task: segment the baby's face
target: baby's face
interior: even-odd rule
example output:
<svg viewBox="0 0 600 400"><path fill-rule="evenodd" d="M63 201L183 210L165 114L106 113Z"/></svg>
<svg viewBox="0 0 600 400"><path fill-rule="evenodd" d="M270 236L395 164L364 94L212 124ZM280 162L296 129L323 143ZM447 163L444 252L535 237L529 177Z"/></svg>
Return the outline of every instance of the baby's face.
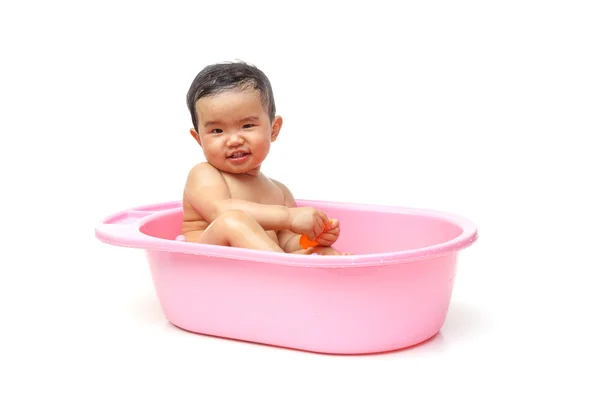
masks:
<svg viewBox="0 0 600 400"><path fill-rule="evenodd" d="M196 104L196 111L198 118L198 125L197 138L203 149L207 161L220 170L232 173L257 173L262 163L269 151L271 142L277 138L281 124L281 118L277 117L272 123L261 101L260 94L256 91L229 91L213 96L199 99Z"/></svg>

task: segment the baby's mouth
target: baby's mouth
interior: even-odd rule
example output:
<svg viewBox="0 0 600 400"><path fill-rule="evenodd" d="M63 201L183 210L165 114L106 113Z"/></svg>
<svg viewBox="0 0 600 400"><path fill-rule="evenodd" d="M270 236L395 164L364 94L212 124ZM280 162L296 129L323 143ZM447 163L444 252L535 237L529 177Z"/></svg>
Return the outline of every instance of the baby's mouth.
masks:
<svg viewBox="0 0 600 400"><path fill-rule="evenodd" d="M240 158L245 156L251 153L248 152L240 151L236 151L227 158Z"/></svg>

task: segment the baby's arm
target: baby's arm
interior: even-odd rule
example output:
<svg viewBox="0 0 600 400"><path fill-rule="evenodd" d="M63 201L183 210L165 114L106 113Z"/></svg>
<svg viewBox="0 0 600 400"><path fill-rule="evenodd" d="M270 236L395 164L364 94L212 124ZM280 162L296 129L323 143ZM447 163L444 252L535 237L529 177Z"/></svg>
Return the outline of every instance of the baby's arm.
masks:
<svg viewBox="0 0 600 400"><path fill-rule="evenodd" d="M213 222L218 216L227 211L236 210L243 211L258 222L266 230L273 230L290 229L293 216L288 207L277 205L265 205L237 199L232 199L227 185L220 172L208 163L200 163L191 170L186 183L185 194L187 199L195 210L209 223Z"/></svg>

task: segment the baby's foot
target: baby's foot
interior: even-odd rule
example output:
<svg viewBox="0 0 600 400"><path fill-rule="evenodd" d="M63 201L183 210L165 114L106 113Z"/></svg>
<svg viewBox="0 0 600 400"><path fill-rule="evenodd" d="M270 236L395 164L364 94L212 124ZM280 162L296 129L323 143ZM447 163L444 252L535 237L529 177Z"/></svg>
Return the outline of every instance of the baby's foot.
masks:
<svg viewBox="0 0 600 400"><path fill-rule="evenodd" d="M354 255L349 252L342 252L332 247L324 247L318 246L307 249L303 249L293 252L293 254L314 255L330 256L333 255Z"/></svg>
<svg viewBox="0 0 600 400"><path fill-rule="evenodd" d="M313 254L317 254L326 256L339 255L352 255L352 253L346 252L342 252L332 247L316 247L315 250Z"/></svg>

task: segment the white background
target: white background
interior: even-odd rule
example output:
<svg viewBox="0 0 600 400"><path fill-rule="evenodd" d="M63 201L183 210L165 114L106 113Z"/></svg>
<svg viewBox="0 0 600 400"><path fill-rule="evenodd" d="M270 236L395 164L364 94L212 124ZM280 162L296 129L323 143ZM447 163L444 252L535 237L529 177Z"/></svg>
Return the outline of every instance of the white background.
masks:
<svg viewBox="0 0 600 400"><path fill-rule="evenodd" d="M600 131L600 14L594 1L476 1L383 3L379 2L186 2L3 2L0 8L0 108L2 203L0 306L0 398L156 398L382 399L395 398L530 398L538 393L598 399L599 316L599 144L594 144ZM286 183L298 198L385 204L439 209L465 215L479 226L480 240L461 255L453 300L446 324L436 339L410 350L369 357L323 356L193 335L174 328L163 318L142 252L105 245L94 238L94 225L105 216L128 207L179 198L188 169L204 157L190 136L185 94L194 76L205 64L238 58L259 66L271 78L284 127L263 172Z"/></svg>

